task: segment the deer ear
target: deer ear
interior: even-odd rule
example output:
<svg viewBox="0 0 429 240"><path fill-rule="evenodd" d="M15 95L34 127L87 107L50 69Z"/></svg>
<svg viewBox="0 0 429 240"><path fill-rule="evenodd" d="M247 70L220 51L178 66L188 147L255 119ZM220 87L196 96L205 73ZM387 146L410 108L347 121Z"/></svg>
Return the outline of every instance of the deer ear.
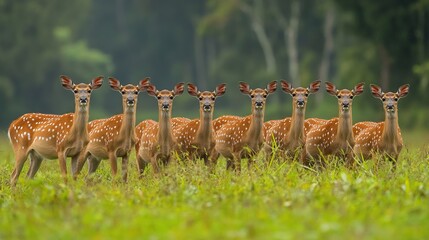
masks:
<svg viewBox="0 0 429 240"><path fill-rule="evenodd" d="M216 97L218 97L224 95L224 94L226 91L226 84L222 83L223 84L219 84L216 88L215 93Z"/></svg>
<svg viewBox="0 0 429 240"><path fill-rule="evenodd" d="M370 84L371 91L372 95L376 98L382 98L383 94L384 94L379 86L378 86L374 84Z"/></svg>
<svg viewBox="0 0 429 240"><path fill-rule="evenodd" d="M176 84L173 90L174 94L175 95L179 95L183 93L184 89L184 84L185 83L181 82L177 84Z"/></svg>
<svg viewBox="0 0 429 240"><path fill-rule="evenodd" d="M65 89L72 90L73 90L74 86L74 85L71 79L68 77L64 75L61 75L60 78L62 85Z"/></svg>
<svg viewBox="0 0 429 240"><path fill-rule="evenodd" d="M188 85L187 89L188 93L192 96L198 97L199 93L197 86L191 83L188 83Z"/></svg>
<svg viewBox="0 0 429 240"><path fill-rule="evenodd" d="M146 92L147 90L148 95L153 96L157 96L158 91L157 91L155 86L152 84L150 82L146 88Z"/></svg>
<svg viewBox="0 0 429 240"><path fill-rule="evenodd" d="M145 78L139 82L139 91L143 91L146 90L150 83L150 77L147 77Z"/></svg>
<svg viewBox="0 0 429 240"><path fill-rule="evenodd" d="M308 89L310 93L317 93L315 92L319 91L321 83L321 81L317 80L315 81L313 81L310 85Z"/></svg>
<svg viewBox="0 0 429 240"><path fill-rule="evenodd" d="M277 87L277 81L273 81L271 82L267 85L267 89L266 90L268 94L270 94L276 91Z"/></svg>
<svg viewBox="0 0 429 240"><path fill-rule="evenodd" d="M282 90L287 93L292 94L293 89L291 84L284 80L282 80L280 81L282 89Z"/></svg>
<svg viewBox="0 0 429 240"><path fill-rule="evenodd" d="M96 89L100 88L102 86L103 78L105 77L101 76L99 76L97 77L92 80L90 85L93 90Z"/></svg>
<svg viewBox="0 0 429 240"><path fill-rule="evenodd" d="M354 88L353 92L354 96L357 96L363 93L364 87L364 83L358 83Z"/></svg>
<svg viewBox="0 0 429 240"><path fill-rule="evenodd" d="M401 85L403 86L399 87L397 94L398 94L398 97L402 98L407 96L409 91L409 84L404 84L406 85Z"/></svg>
<svg viewBox="0 0 429 240"><path fill-rule="evenodd" d="M338 91L336 87L333 83L329 82L325 82L326 91L330 94L336 96Z"/></svg>
<svg viewBox="0 0 429 240"><path fill-rule="evenodd" d="M245 82L239 82L239 87L240 91L244 94L250 94L251 90L249 84Z"/></svg>
<svg viewBox="0 0 429 240"><path fill-rule="evenodd" d="M113 77L109 77L109 84L111 88L115 90L120 91L121 87L120 81Z"/></svg>

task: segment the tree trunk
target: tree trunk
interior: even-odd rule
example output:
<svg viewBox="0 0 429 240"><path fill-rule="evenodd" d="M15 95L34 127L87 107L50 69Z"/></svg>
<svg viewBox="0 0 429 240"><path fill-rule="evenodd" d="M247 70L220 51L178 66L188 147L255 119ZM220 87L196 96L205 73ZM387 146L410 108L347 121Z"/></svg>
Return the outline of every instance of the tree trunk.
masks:
<svg viewBox="0 0 429 240"><path fill-rule="evenodd" d="M289 22L289 27L284 30L284 34L288 36L284 37L287 41L286 45L288 50L289 66L290 75L292 83L296 87L301 86L301 82L299 76L299 69L298 50L297 41L299 21L300 9L300 5L299 1L293 1L291 5L291 14Z"/></svg>
<svg viewBox="0 0 429 240"><path fill-rule="evenodd" d="M206 89L207 88L206 69L204 49L204 39L195 32L194 35L194 41L195 61L195 67L196 67L195 71L196 77L195 82L197 83L198 87L202 89Z"/></svg>
<svg viewBox="0 0 429 240"><path fill-rule="evenodd" d="M270 42L265 30L264 26L262 13L263 11L263 4L261 0L255 0L253 6L250 6L243 3L240 8L243 12L247 14L251 21L251 26L253 31L254 31L263 51L266 64L266 69L268 74L272 75L276 73L277 69L276 68L276 62L271 43Z"/></svg>
<svg viewBox="0 0 429 240"><path fill-rule="evenodd" d="M319 80L323 81L329 81L329 73L331 66L331 59L333 54L334 48L334 38L333 34L335 19L335 10L332 3L327 10L325 15L324 26L324 45L322 58L321 63L319 69ZM317 94L316 96L318 104L323 100L324 94Z"/></svg>
<svg viewBox="0 0 429 240"><path fill-rule="evenodd" d="M389 88L390 74L390 70L391 60L388 52L384 45L379 45L380 61L381 61L380 84L382 89L387 89Z"/></svg>

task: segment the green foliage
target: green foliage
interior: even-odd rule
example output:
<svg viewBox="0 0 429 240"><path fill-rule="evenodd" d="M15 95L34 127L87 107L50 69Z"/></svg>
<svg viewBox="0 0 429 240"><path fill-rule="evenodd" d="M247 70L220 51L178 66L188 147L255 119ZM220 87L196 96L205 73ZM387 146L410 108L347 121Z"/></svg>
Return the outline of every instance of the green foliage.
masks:
<svg viewBox="0 0 429 240"><path fill-rule="evenodd" d="M127 238L224 239L294 239L298 238L305 239L382 239L386 238L403 239L425 239L429 237L428 225L429 221L429 159L427 143L418 147L407 147L401 155L396 172L391 170L391 164L383 162L368 161L358 165L354 170L347 169L340 162L332 161L323 172L304 168L295 162L274 160L267 163L262 161L262 156L249 168L244 167L240 174L225 170L225 164L222 159L212 173L201 161L181 160L170 165L159 175L154 175L149 168L143 179L138 179L135 163L131 161L129 183L123 184L119 179L111 179L108 162L103 162L92 179L87 181L81 176L78 180L63 184L56 161L44 161L34 180L27 180L22 176L16 188L11 189L8 183L13 164L13 154L6 143L1 142L0 157L5 160L0 172L0 239L65 239L88 238L94 239ZM416 139L416 135L405 133L406 139ZM27 161L24 171L29 168Z"/></svg>

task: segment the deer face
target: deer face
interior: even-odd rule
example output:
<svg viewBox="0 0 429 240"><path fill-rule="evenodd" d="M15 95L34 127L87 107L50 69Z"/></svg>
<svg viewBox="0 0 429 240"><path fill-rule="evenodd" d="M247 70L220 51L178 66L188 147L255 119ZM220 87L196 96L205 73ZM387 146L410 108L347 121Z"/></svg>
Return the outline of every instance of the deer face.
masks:
<svg viewBox="0 0 429 240"><path fill-rule="evenodd" d="M63 87L74 92L76 106L80 106L81 110L86 109L86 108L89 104L92 90L97 89L102 86L103 77L101 76L97 77L89 84L82 83L78 84L73 84L72 80L68 77L63 75L60 77Z"/></svg>
<svg viewBox="0 0 429 240"><path fill-rule="evenodd" d="M353 90L344 89L340 90L337 90L334 84L330 83L331 82L326 82L326 89L328 93L338 98L338 102L341 112L346 113L348 113L352 106L353 98L356 96L360 95L363 91L363 85L365 84L361 83L357 84Z"/></svg>
<svg viewBox="0 0 429 240"><path fill-rule="evenodd" d="M266 101L267 96L275 91L277 86L277 81L273 81L268 84L266 89L264 89L258 88L253 90L251 89L250 88L249 84L244 82L240 82L240 91L244 94L246 94L250 96L252 100L252 107L257 111L262 111L264 108Z"/></svg>
<svg viewBox="0 0 429 240"><path fill-rule="evenodd" d="M150 78L146 78L140 81L139 85L134 85L128 84L124 86L120 84L119 80L116 79L111 77L110 79L109 77L109 83L112 89L113 89L120 92L122 96L123 103L124 109L133 109L137 103L138 95L141 91L144 91L147 87L149 83Z"/></svg>
<svg viewBox="0 0 429 240"><path fill-rule="evenodd" d="M189 94L198 98L200 105L200 110L205 113L210 113L213 111L216 98L223 95L225 93L226 89L226 84L221 84L217 86L216 90L212 92L208 91L200 92L195 85L194 85L190 83L188 85L188 92Z"/></svg>
<svg viewBox="0 0 429 240"><path fill-rule="evenodd" d="M372 84L371 85L371 92L373 96L382 100L385 111L388 115L394 115L394 113L398 111L397 110L398 106L397 107L398 101L399 99L404 97L408 95L409 89L409 84L402 85L398 90L396 93L391 92L385 93L383 93L380 87L376 85Z"/></svg>
<svg viewBox="0 0 429 240"><path fill-rule="evenodd" d="M285 81L286 80L281 80L281 82L282 90L289 94L293 97L293 101L296 105L297 108L302 110L305 106L309 95L318 91L320 87L320 81L316 81L312 82L308 88L299 87L297 88L292 88L291 84Z"/></svg>
<svg viewBox="0 0 429 240"><path fill-rule="evenodd" d="M177 96L183 93L184 89L184 83L178 83L176 85L172 91L168 90L164 90L158 91L154 85L150 84L147 89L148 94L157 98L158 100L158 108L163 112L168 112L170 111L172 107L173 99Z"/></svg>

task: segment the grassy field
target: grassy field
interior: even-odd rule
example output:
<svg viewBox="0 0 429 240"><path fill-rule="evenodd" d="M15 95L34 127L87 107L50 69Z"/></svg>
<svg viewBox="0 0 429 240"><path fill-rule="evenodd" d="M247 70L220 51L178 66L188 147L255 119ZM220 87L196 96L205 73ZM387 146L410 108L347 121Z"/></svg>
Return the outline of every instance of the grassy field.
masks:
<svg viewBox="0 0 429 240"><path fill-rule="evenodd" d="M163 175L157 176L150 172L142 179L137 178L135 163L131 162L129 184L124 184L116 179L111 179L107 162L102 163L93 181L87 183L83 176L77 181L62 182L57 161L44 161L34 180L24 179L29 165L27 162L16 188L12 190L8 182L13 166L13 154L5 137L0 139L0 157L2 164L0 171L0 239L120 239L268 239L429 239L429 152L427 132L417 132L405 135L407 146L402 153L396 171L392 173L390 164L381 162L377 167L373 161L367 161L352 171L333 161L324 171L307 170L295 163L274 161L267 166L260 162L238 174L224 170L225 164L222 159L213 173L209 172L201 162L179 162L168 166Z"/></svg>

